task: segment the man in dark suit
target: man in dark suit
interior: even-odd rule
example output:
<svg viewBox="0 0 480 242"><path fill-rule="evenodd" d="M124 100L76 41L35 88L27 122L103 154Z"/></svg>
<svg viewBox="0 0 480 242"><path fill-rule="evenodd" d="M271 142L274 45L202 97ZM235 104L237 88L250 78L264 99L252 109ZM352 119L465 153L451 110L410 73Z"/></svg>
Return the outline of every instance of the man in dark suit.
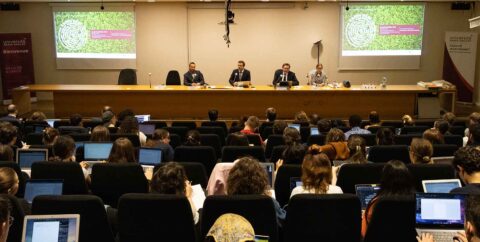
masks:
<svg viewBox="0 0 480 242"><path fill-rule="evenodd" d="M1 121L18 122L19 120L17 118L18 111L15 105L13 104L11 104L7 106L7 115L3 117L0 118L0 122Z"/></svg>
<svg viewBox="0 0 480 242"><path fill-rule="evenodd" d="M290 71L290 64L286 63L285 62L282 66L282 69L277 69L279 70L275 71L273 82L273 85L277 85L278 83L283 82L292 81L292 85L295 86L299 85L299 82L297 78L296 77L295 73Z"/></svg>
<svg viewBox="0 0 480 242"><path fill-rule="evenodd" d="M184 74L184 85L187 86L197 86L204 85L205 83L203 75L201 72L195 69L196 68L196 64L193 62L192 61L189 65L189 71Z"/></svg>
<svg viewBox="0 0 480 242"><path fill-rule="evenodd" d="M233 86L235 86L235 82L242 81L251 81L250 71L246 69L245 68L245 62L241 60L239 61L238 62L238 69L233 70L231 75L229 79L229 83Z"/></svg>

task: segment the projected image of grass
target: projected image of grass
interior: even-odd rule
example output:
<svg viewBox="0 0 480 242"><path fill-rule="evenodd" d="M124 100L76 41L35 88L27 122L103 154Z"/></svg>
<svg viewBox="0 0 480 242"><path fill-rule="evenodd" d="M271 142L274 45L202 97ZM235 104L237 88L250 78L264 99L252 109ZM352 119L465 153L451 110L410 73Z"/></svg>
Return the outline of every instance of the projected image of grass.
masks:
<svg viewBox="0 0 480 242"><path fill-rule="evenodd" d="M133 12L54 12L55 34L57 48L57 52L64 53L135 53L135 16Z"/></svg>
<svg viewBox="0 0 480 242"><path fill-rule="evenodd" d="M420 50L422 45L423 26L424 18L424 5L385 5L360 4L351 6L349 11L342 10L344 15L343 20L343 38L342 40L343 50ZM406 29L411 28L410 32Z"/></svg>

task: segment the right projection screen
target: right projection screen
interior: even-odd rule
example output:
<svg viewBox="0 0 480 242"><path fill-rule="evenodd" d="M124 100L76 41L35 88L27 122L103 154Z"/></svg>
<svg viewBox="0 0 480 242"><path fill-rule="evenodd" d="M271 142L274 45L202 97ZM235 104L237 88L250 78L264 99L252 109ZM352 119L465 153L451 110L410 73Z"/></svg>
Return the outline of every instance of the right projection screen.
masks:
<svg viewBox="0 0 480 242"><path fill-rule="evenodd" d="M339 69L350 70L398 69L419 69L420 65L420 59L422 52L422 47L425 4L350 4L348 12L345 5L341 5L341 25L342 29L341 34Z"/></svg>

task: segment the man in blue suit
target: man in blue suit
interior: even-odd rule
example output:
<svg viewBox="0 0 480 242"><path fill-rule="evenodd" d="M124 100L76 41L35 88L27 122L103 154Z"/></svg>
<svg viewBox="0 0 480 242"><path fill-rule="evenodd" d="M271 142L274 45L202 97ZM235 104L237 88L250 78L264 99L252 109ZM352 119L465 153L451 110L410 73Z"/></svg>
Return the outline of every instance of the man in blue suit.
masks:
<svg viewBox="0 0 480 242"><path fill-rule="evenodd" d="M299 85L299 82L297 78L296 77L295 73L290 71L290 64L286 63L285 62L282 66L282 69L277 69L279 70L275 71L273 82L272 81L273 85L276 85L281 82L285 82L290 81L292 82L292 86L296 86Z"/></svg>
<svg viewBox="0 0 480 242"><path fill-rule="evenodd" d="M239 61L238 62L238 69L233 70L229 79L229 83L233 86L235 86L235 82L244 81L251 81L250 71L246 69L245 68L245 62L241 60Z"/></svg>

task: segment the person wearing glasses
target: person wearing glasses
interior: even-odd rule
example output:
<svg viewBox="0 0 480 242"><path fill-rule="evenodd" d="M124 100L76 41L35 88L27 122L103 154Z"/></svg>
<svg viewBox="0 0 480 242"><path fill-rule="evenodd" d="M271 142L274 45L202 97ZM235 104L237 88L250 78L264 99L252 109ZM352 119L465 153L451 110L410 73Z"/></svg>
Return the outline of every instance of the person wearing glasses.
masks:
<svg viewBox="0 0 480 242"><path fill-rule="evenodd" d="M327 79L326 73L324 72L323 71L323 63L322 65L321 63L316 65L316 69L310 71L308 75L310 85L317 84L324 84Z"/></svg>

